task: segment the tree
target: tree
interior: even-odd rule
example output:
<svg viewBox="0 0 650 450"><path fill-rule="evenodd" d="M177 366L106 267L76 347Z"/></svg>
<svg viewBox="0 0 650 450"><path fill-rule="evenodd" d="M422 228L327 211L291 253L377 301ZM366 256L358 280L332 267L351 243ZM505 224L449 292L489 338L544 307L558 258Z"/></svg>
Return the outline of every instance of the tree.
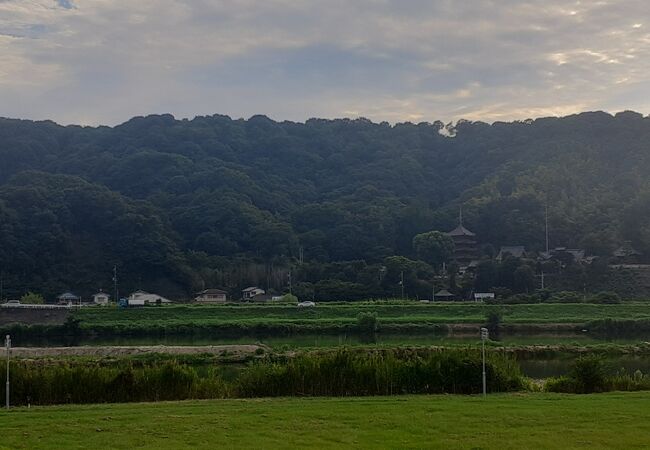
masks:
<svg viewBox="0 0 650 450"><path fill-rule="evenodd" d="M454 251L454 241L447 235L438 231L430 231L430 232L418 234L413 239L413 247L419 258L435 267L439 267L444 263L448 262L452 256Z"/></svg>
<svg viewBox="0 0 650 450"><path fill-rule="evenodd" d="M44 297L41 295L30 291L25 294L20 298L20 302L24 304L44 304L45 302Z"/></svg>
<svg viewBox="0 0 650 450"><path fill-rule="evenodd" d="M526 265L522 265L515 270L514 275L514 287L517 292L523 293L527 293L535 289L535 275L533 270L530 266Z"/></svg>

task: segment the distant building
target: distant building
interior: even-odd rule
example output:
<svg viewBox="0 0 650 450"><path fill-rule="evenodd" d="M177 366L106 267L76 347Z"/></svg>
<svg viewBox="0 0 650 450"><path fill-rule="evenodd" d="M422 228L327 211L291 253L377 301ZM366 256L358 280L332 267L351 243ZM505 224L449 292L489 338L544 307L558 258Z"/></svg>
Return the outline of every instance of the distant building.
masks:
<svg viewBox="0 0 650 450"><path fill-rule="evenodd" d="M243 290L242 291L242 298L245 300L249 300L253 299L258 296L264 295L266 291L258 287L249 287Z"/></svg>
<svg viewBox="0 0 650 450"><path fill-rule="evenodd" d="M495 298L495 294L493 293L474 293L473 295L475 302L482 302L486 300L494 300Z"/></svg>
<svg viewBox="0 0 650 450"><path fill-rule="evenodd" d="M206 289L196 294L195 301L198 303L225 303L227 300L227 292L219 289Z"/></svg>
<svg viewBox="0 0 650 450"><path fill-rule="evenodd" d="M70 292L67 292L62 294L57 297L58 303L58 304L62 305L66 305L77 302L81 299L80 298L74 294Z"/></svg>
<svg viewBox="0 0 650 450"><path fill-rule="evenodd" d="M93 295L93 301L95 304L104 306L108 304L110 299L110 296L106 293L105 293L100 290L101 291Z"/></svg>
<svg viewBox="0 0 650 450"><path fill-rule="evenodd" d="M630 241L625 241L622 246L617 249L613 252L613 256L620 262L625 263L634 263L638 262L642 254L633 247Z"/></svg>
<svg viewBox="0 0 650 450"><path fill-rule="evenodd" d="M542 252L539 257L544 260L552 259L556 259L562 261L567 261L582 262L586 260L585 254L585 250L581 249L562 247L557 247L547 252Z"/></svg>
<svg viewBox="0 0 650 450"><path fill-rule="evenodd" d="M438 301L448 301L453 300L455 296L452 293L445 289L442 289L435 293L435 300Z"/></svg>
<svg viewBox="0 0 650 450"><path fill-rule="evenodd" d="M502 246L496 258L498 261L502 261L507 255L517 258L526 258L526 252L524 246Z"/></svg>
<svg viewBox="0 0 650 450"><path fill-rule="evenodd" d="M455 229L448 232L446 234L451 237L454 243L454 253L453 258L457 263L463 267L467 267L473 261L477 259L478 255L478 248L475 234L463 226L461 213L459 217L459 224Z"/></svg>
<svg viewBox="0 0 650 450"><path fill-rule="evenodd" d="M144 306L147 304L166 304L173 303L168 299L159 295L150 293L143 291L139 290L134 292L129 296L128 301L128 306Z"/></svg>

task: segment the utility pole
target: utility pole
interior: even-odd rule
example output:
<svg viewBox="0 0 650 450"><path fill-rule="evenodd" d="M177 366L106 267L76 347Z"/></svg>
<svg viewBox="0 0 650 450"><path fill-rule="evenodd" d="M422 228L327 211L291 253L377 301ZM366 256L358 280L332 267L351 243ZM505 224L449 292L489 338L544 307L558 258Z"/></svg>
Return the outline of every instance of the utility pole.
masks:
<svg viewBox="0 0 650 450"><path fill-rule="evenodd" d="M487 392L486 387L486 372L485 341L488 339L489 333L488 329L482 327L480 330L481 334L482 348L482 378L483 396L485 397Z"/></svg>
<svg viewBox="0 0 650 450"><path fill-rule="evenodd" d="M9 379L10 373L10 358L11 340L10 335L6 335L5 341L6 351L6 409L9 410L10 408L10 377Z"/></svg>
<svg viewBox="0 0 650 450"><path fill-rule="evenodd" d="M114 301L119 304L118 286L117 271L117 267L118 266L114 265L113 272L114 292L115 297Z"/></svg>
<svg viewBox="0 0 650 450"><path fill-rule="evenodd" d="M401 271L400 276L401 295L401 297L402 301L404 298L404 273L405 272Z"/></svg>
<svg viewBox="0 0 650 450"><path fill-rule="evenodd" d="M548 202L546 202L545 207L545 246L547 257L549 253L549 244L548 223Z"/></svg>
<svg viewBox="0 0 650 450"><path fill-rule="evenodd" d="M289 270L288 276L289 294L292 295L292 279L291 270Z"/></svg>

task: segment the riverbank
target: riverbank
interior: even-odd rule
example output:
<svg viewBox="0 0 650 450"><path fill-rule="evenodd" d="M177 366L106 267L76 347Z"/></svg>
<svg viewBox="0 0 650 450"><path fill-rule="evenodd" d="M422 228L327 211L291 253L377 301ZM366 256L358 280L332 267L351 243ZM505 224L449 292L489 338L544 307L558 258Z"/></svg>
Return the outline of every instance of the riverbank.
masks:
<svg viewBox="0 0 650 450"><path fill-rule="evenodd" d="M349 398L290 398L175 402L19 408L10 412L0 412L0 448L74 448L82 441L84 448L130 449L135 448L172 449L192 447L197 449L230 448L479 448L493 449L550 448L574 449L583 448L645 448L650 431L650 393L617 393L586 395L568 395L528 393L490 395L486 398L450 395Z"/></svg>
<svg viewBox="0 0 650 450"><path fill-rule="evenodd" d="M5 321L0 331L18 337L46 337L67 336L89 338L120 336L161 337L174 336L207 336L214 338L248 335L259 336L287 336L314 333L332 335L367 331L359 318L365 314L375 317L381 332L410 334L445 333L475 333L479 327L486 324L488 315L495 313L498 318L496 324L502 331L511 333L576 332L584 330L588 332L625 334L629 330L640 332L650 331L650 309L647 303L629 302L614 305L570 304L491 305L476 303L423 303L364 302L358 303L320 304L312 308L298 308L292 305L265 304L217 305L208 306L182 305L121 309L114 307L91 307L74 310L63 324L47 324Z"/></svg>

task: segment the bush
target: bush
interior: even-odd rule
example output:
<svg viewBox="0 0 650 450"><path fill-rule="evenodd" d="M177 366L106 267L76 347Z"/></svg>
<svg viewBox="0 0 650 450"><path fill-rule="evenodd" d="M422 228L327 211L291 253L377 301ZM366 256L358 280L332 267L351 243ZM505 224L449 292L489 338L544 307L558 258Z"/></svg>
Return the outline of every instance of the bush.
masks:
<svg viewBox="0 0 650 450"><path fill-rule="evenodd" d="M606 374L604 364L602 359L596 356L584 356L577 359L574 364L569 375L550 379L546 381L545 390L552 392L559 392L584 394L598 392L604 392L611 389L611 383Z"/></svg>
<svg viewBox="0 0 650 450"><path fill-rule="evenodd" d="M491 310L493 311L488 312L486 316L486 327L490 332L494 334L498 334L502 320L502 315L501 311L495 310Z"/></svg>
<svg viewBox="0 0 650 450"><path fill-rule="evenodd" d="M584 299L580 293L572 291L562 291L557 293L556 293L550 297L547 301L549 303L581 303Z"/></svg>
<svg viewBox="0 0 650 450"><path fill-rule="evenodd" d="M549 392L568 393L576 393L576 384L574 379L568 376L561 376L559 377L552 377L547 379L544 385L544 389Z"/></svg>
<svg viewBox="0 0 650 450"><path fill-rule="evenodd" d="M607 379L604 364L602 359L596 356L585 356L577 359L572 369L570 376L576 382L576 393L585 393L602 392L607 390Z"/></svg>
<svg viewBox="0 0 650 450"><path fill-rule="evenodd" d="M297 296L290 294L284 294L279 301L283 303L296 304L300 301L299 300Z"/></svg>
<svg viewBox="0 0 650 450"><path fill-rule="evenodd" d="M44 297L40 294L34 293L30 291L22 296L19 301L24 304L44 304L45 302Z"/></svg>
<svg viewBox="0 0 650 450"><path fill-rule="evenodd" d="M601 291L594 296L592 300L594 303L605 304L617 304L621 303L621 298L617 293L613 292L605 291Z"/></svg>
<svg viewBox="0 0 650 450"><path fill-rule="evenodd" d="M376 312L362 312L357 315L357 330L363 333L373 334L379 331L380 324Z"/></svg>

